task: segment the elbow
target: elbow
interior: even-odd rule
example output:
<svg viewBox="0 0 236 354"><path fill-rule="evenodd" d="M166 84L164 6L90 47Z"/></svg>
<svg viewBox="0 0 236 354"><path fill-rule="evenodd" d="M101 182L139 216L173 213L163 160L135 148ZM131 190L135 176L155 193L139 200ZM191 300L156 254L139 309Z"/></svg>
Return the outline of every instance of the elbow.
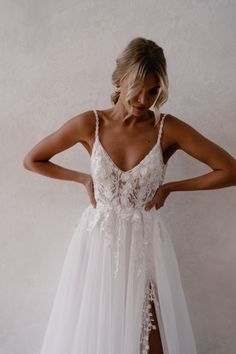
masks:
<svg viewBox="0 0 236 354"><path fill-rule="evenodd" d="M30 171L35 171L35 168L38 162L49 162L49 160L36 160L34 159L30 156L26 155L22 163L24 168Z"/></svg>
<svg viewBox="0 0 236 354"><path fill-rule="evenodd" d="M23 167L28 170L32 170L32 165L34 161L32 159L29 155L28 153L24 158L23 161Z"/></svg>
<svg viewBox="0 0 236 354"><path fill-rule="evenodd" d="M28 170L30 170L30 162L28 158L24 158L23 163L23 167Z"/></svg>

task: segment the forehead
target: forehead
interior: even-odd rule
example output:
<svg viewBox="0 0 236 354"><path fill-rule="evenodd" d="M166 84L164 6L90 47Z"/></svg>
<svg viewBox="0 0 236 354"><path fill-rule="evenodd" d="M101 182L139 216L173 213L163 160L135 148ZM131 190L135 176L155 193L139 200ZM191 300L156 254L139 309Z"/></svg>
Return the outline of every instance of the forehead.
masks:
<svg viewBox="0 0 236 354"><path fill-rule="evenodd" d="M160 82L159 78L156 74L152 72L148 72L145 77L144 79L144 83L143 87L148 89L154 87L160 86ZM132 72L126 77L127 83L133 82L132 81Z"/></svg>
<svg viewBox="0 0 236 354"><path fill-rule="evenodd" d="M152 72L146 74L148 75L145 76L144 83L144 87L150 87L159 86L160 82L160 81L158 77L155 73L150 73Z"/></svg>

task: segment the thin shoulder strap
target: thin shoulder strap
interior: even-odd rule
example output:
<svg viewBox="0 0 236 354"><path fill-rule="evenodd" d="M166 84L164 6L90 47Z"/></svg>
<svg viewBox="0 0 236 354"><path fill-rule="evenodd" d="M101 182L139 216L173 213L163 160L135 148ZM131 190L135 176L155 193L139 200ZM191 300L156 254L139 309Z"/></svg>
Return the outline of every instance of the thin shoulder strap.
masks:
<svg viewBox="0 0 236 354"><path fill-rule="evenodd" d="M93 110L95 114L96 120L95 136L96 139L98 137L99 125L99 119L97 111L94 109Z"/></svg>
<svg viewBox="0 0 236 354"><path fill-rule="evenodd" d="M160 126L158 134L158 139L157 144L159 144L161 140L162 132L163 128L164 120L167 114L164 114L161 120Z"/></svg>

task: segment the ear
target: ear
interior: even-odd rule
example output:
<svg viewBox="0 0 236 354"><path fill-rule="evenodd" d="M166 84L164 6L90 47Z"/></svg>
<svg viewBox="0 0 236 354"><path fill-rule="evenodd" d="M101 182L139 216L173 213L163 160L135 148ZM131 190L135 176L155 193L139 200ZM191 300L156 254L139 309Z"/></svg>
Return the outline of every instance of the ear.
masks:
<svg viewBox="0 0 236 354"><path fill-rule="evenodd" d="M118 86L115 87L115 92L120 92L120 87Z"/></svg>

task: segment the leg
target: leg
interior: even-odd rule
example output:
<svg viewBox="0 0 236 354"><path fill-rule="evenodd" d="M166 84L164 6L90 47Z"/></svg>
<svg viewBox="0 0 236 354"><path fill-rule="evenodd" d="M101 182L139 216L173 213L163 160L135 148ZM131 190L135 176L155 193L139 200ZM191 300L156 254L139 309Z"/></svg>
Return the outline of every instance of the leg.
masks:
<svg viewBox="0 0 236 354"><path fill-rule="evenodd" d="M149 354L163 354L163 350L161 340L158 324L155 308L154 302L152 300L151 302L151 308L150 310L152 314L152 318L154 319L153 323L156 327L156 329L152 329L149 334L149 344L150 348L149 350Z"/></svg>

